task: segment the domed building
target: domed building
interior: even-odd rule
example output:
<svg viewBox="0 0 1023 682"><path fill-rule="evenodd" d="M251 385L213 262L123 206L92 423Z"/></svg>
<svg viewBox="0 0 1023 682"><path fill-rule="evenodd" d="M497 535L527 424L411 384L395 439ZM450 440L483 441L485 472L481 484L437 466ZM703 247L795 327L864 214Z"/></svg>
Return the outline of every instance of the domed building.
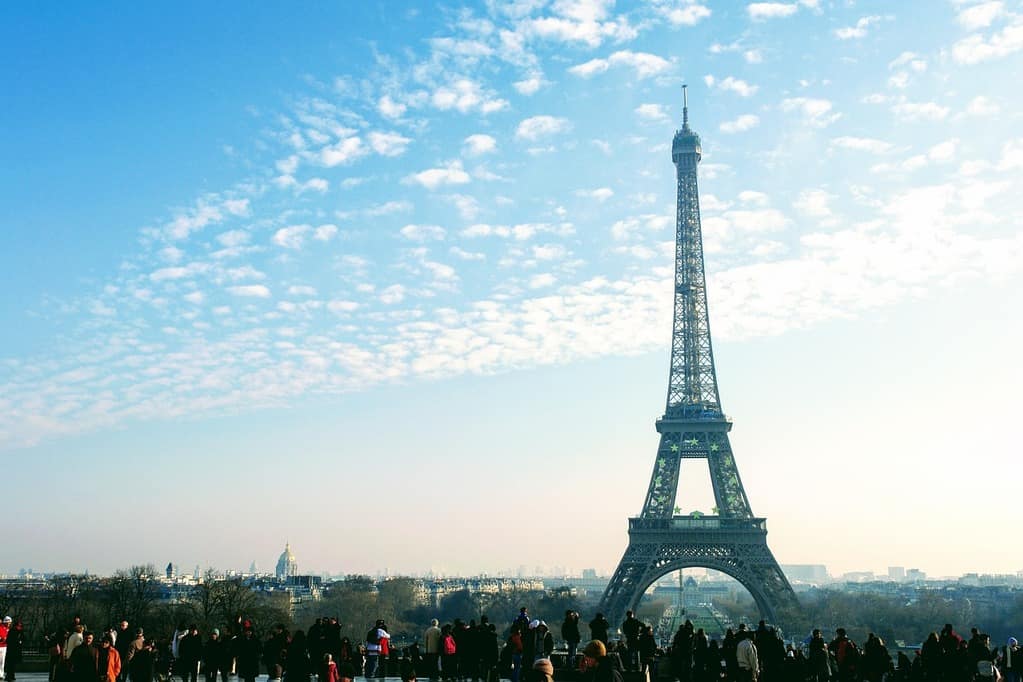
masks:
<svg viewBox="0 0 1023 682"><path fill-rule="evenodd" d="M277 562L275 575L279 580L284 580L290 577L298 575L298 567L297 560L290 550L290 546L287 542L285 547Z"/></svg>

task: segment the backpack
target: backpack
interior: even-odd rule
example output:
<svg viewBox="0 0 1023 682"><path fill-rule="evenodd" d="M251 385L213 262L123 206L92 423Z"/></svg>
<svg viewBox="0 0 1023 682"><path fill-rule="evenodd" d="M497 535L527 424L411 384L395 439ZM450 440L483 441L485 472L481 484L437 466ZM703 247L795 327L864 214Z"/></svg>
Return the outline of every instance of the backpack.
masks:
<svg viewBox="0 0 1023 682"><path fill-rule="evenodd" d="M372 644L379 644L378 629L375 627L367 632L366 639L367 643Z"/></svg>
<svg viewBox="0 0 1023 682"><path fill-rule="evenodd" d="M977 662L977 672L979 676L986 678L995 678L995 667L992 661L983 659Z"/></svg>

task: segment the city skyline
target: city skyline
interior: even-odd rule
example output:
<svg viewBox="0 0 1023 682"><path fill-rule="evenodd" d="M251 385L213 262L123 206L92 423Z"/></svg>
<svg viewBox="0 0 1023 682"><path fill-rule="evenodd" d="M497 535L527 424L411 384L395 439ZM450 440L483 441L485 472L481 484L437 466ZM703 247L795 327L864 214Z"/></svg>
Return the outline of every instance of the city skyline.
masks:
<svg viewBox="0 0 1023 682"><path fill-rule="evenodd" d="M711 327L724 412L734 419L733 448L755 515L768 517L771 547L780 564L825 564L839 572L900 564L936 575L1018 572L1023 555L990 550L1015 531L1013 476L1023 323L1018 315L1023 247L1018 93L1008 86L1021 65L1023 12L1018 2L827 2L719 3L688 1L543 0L446 6L434 14L396 3L287 12L281 9L185 4L175 17L145 8L72 7L56 17L31 7L0 8L12 105L0 115L5 147L0 322L9 331L0 342L0 450L8 506L25 512L10 532L0 568L107 572L136 563L226 566L240 554L276 556L284 539L299 548L302 566L364 574L388 566L406 573L437 565L465 574L521 564L613 568L648 481L668 369L674 193L669 141L681 122L681 83L690 84L690 121L705 146L700 176ZM682 469L682 509L710 512L706 471Z"/></svg>

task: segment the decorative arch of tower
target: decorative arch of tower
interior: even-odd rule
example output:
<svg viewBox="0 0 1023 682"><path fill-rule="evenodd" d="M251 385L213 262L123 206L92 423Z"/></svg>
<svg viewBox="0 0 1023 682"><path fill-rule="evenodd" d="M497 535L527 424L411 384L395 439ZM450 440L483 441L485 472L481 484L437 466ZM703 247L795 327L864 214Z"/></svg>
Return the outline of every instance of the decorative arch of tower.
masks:
<svg viewBox="0 0 1023 682"><path fill-rule="evenodd" d="M782 609L798 608L797 598L768 546L766 520L754 516L738 472L728 436L733 424L721 408L711 341L697 179L697 167L702 157L701 138L689 127L687 100L683 105L683 127L675 133L671 155L677 171L677 208L673 330L666 413L655 423L661 436L645 501L640 516L629 519L629 545L601 600L601 610L614 623L637 605L647 588L657 579L670 571L691 567L712 568L733 577L751 593L764 619L774 621ZM683 459L706 459L716 504L712 515L681 514L676 502L681 464Z"/></svg>

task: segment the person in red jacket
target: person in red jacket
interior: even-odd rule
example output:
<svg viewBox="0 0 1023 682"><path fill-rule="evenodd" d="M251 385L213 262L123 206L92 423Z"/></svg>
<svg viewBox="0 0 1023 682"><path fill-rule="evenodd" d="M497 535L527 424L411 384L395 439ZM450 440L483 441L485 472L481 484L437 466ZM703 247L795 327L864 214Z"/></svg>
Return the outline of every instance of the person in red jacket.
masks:
<svg viewBox="0 0 1023 682"><path fill-rule="evenodd" d="M7 650L7 639L12 621L11 616L5 616L0 624L0 679L4 678L5 670L5 662Z"/></svg>

